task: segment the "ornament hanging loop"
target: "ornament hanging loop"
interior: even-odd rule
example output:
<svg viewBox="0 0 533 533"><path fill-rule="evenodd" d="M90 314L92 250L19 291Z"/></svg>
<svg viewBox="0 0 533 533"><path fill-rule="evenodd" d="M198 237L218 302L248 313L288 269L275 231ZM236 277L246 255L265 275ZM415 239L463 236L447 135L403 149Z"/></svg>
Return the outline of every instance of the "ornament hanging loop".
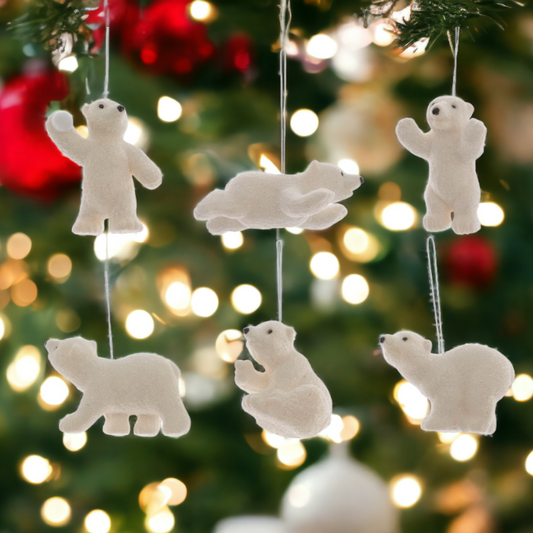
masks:
<svg viewBox="0 0 533 533"><path fill-rule="evenodd" d="M438 354L443 354L445 350L441 309L440 295L438 277L437 254L434 236L430 235L427 239L426 245L428 261L428 268L431 298L433 305L434 317L437 337L438 349Z"/></svg>
<svg viewBox="0 0 533 533"><path fill-rule="evenodd" d="M105 30L105 70L104 87L103 96L106 100L108 98L109 90L109 44L110 24L109 7L108 0L104 0L104 8Z"/></svg>
<svg viewBox="0 0 533 533"><path fill-rule="evenodd" d="M110 260L109 255L109 226L105 234L105 252L104 275L105 287L106 307L108 327L108 332L110 355L110 359L114 359L113 339L111 319L111 307L110 294L109 271L109 264Z"/></svg>
<svg viewBox="0 0 533 533"><path fill-rule="evenodd" d="M446 34L448 35L448 39L452 53L454 57L454 66L452 86L452 96L456 96L457 72L458 51L459 47L460 31L460 27L455 27L455 43L453 43L450 31Z"/></svg>

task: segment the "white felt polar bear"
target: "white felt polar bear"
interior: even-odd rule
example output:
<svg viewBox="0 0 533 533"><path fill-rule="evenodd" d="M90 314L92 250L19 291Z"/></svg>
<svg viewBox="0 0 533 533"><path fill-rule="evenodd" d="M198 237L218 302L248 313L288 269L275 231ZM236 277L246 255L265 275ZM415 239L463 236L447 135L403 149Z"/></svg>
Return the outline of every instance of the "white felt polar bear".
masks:
<svg viewBox="0 0 533 533"><path fill-rule="evenodd" d="M53 368L77 387L84 394L77 411L64 417L60 422L59 429L66 433L80 433L85 431L95 423L100 417L105 416L104 433L116 436L124 436L130 433L129 416L137 415L134 431L135 435L149 437L157 435L162 425L162 433L167 436L178 437L188 433L191 423L180 396L179 390L180 370L172 361L155 354L139 353L116 359L106 359L97 357L97 343L78 337L62 340L50 339L45 345Z"/></svg>
<svg viewBox="0 0 533 533"><path fill-rule="evenodd" d="M403 377L419 389L421 393L429 399L431 406L430 412L422 422L421 429L428 431L476 433L490 435L496 431L496 404L509 390L514 380L515 373L512 365L506 357L496 350L486 346L477 344L467 344L456 347L442 354L431 354L432 343L414 332L402 331L392 335L384 335L379 338L385 360L397 369Z"/></svg>
<svg viewBox="0 0 533 533"><path fill-rule="evenodd" d="M88 138L84 138L74 129L72 115L65 111L54 112L47 120L46 127L49 135L64 155L83 167L82 195L79 215L72 229L73 233L80 235L100 235L104 230L104 221L109 218L109 229L111 233L139 233L143 228L136 214L136 197L132 175L148 189L156 189L162 183L162 173L143 151L122 139L129 124L125 107L107 99L101 99L83 106L82 111L87 120Z"/></svg>
<svg viewBox="0 0 533 533"><path fill-rule="evenodd" d="M342 170L334 165L313 161L303 173L292 175L269 174L258 171L252 171L239 174L229 181L224 190L214 190L203 199L194 210L194 215L197 220L206 220L209 232L215 235L248 229L267 229L293 227L314 230L326 229L339 221L347 215L347 208L336 203L352 196L353 191L359 188L364 181L361 176L345 174Z"/></svg>
<svg viewBox="0 0 533 533"><path fill-rule="evenodd" d="M429 232L443 231L452 227L455 234L469 234L477 232L481 228L477 213L480 200L480 188L474 162L483 154L487 130L481 121L471 118L474 109L472 105L459 98L451 96L441 96L432 101L427 110L427 120L431 130L427 133L423 133L412 118L403 119L397 124L396 132L399 140L404 147L415 155L429 161L429 179L424 195L427 211L423 220L424 228Z"/></svg>
<svg viewBox="0 0 533 533"><path fill-rule="evenodd" d="M277 321L269 321L256 326L250 326L243 329L247 344L247 348L254 359L265 368L264 372L256 371L251 360L238 360L235 364L235 381L237 386L249 394L244 397L242 403L243 409L255 418L258 425L269 432L288 438L312 438L322 431L331 423L332 411L332 401L329 391L321 380L317 377L307 359L294 349L295 330Z"/></svg>

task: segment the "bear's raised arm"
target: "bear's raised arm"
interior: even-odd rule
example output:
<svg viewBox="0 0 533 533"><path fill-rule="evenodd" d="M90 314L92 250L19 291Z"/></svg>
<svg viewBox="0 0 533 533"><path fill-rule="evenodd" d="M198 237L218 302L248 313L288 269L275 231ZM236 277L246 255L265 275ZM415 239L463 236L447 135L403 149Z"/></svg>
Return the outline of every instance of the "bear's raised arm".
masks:
<svg viewBox="0 0 533 533"><path fill-rule="evenodd" d="M132 174L144 187L152 190L160 186L162 182L162 172L152 160L139 148L129 143L125 143L129 166Z"/></svg>
<svg viewBox="0 0 533 533"><path fill-rule="evenodd" d="M321 211L334 201L336 195L333 191L323 188L317 189L306 194L301 194L294 188L289 188L284 191L280 201L280 209L287 215L291 217L309 217Z"/></svg>
<svg viewBox="0 0 533 533"><path fill-rule="evenodd" d="M399 141L406 149L416 156L424 159L428 159L430 155L431 143L429 134L423 132L412 118L403 118L398 124L396 128L396 133Z"/></svg>
<svg viewBox="0 0 533 533"><path fill-rule="evenodd" d="M478 159L483 154L487 132L487 128L482 121L475 119L470 119L464 131L462 147L461 151L463 157Z"/></svg>
<svg viewBox="0 0 533 533"><path fill-rule="evenodd" d="M262 373L255 370L252 362L248 360L240 360L235 362L235 382L240 389L250 394L254 394L265 390L269 384L269 380L266 372Z"/></svg>
<svg viewBox="0 0 533 533"><path fill-rule="evenodd" d="M50 137L62 153L70 159L81 166L84 164L86 152L86 145L87 141L77 132L73 125L73 118L71 114L65 111L59 111L51 114L46 123L46 129Z"/></svg>

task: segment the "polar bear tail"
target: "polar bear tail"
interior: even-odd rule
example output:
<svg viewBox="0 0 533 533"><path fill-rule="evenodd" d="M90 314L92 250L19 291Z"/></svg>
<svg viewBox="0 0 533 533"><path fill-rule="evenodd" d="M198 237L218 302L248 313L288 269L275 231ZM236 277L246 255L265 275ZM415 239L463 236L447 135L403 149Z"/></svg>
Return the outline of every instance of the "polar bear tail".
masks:
<svg viewBox="0 0 533 533"><path fill-rule="evenodd" d="M227 215L227 201L225 191L217 189L207 195L196 207L193 214L196 220L208 220L215 217Z"/></svg>

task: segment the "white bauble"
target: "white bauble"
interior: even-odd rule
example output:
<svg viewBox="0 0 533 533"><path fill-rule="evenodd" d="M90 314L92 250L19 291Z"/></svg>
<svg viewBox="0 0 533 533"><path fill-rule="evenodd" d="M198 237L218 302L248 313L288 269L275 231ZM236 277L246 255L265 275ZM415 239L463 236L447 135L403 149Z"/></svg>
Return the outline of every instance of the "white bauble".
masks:
<svg viewBox="0 0 533 533"><path fill-rule="evenodd" d="M214 533L288 533L288 532L282 521L274 517L260 516L242 516L238 517L234 517L222 520L215 527Z"/></svg>
<svg viewBox="0 0 533 533"><path fill-rule="evenodd" d="M287 526L289 533L399 533L399 514L391 501L387 484L369 468L349 457L347 443L333 446L330 456L300 473L294 478L283 499L281 515Z"/></svg>

